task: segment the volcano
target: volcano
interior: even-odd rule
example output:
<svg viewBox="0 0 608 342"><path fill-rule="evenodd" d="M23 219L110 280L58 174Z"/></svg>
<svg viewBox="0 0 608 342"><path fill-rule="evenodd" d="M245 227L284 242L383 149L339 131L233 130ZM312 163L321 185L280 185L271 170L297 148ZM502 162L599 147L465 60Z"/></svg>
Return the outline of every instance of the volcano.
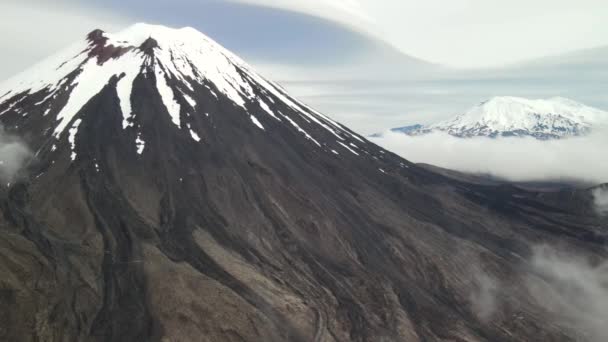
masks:
<svg viewBox="0 0 608 342"><path fill-rule="evenodd" d="M8 341L521 341L537 340L568 341L588 337L586 331L536 300L527 284L545 284L547 280L529 265L537 244L556 244L597 258L605 256L605 220L593 208L593 191L530 192L507 184L494 185L454 179L415 165L383 149L290 96L283 88L257 74L248 64L196 30L137 24L115 35L95 29L82 41L0 85L0 120L6 132L22 138L32 151L31 161L0 190L0 339ZM503 284L490 295L500 304L491 310L480 310L479 298L489 297L479 274Z"/></svg>
<svg viewBox="0 0 608 342"><path fill-rule="evenodd" d="M596 128L608 125L608 112L593 108L569 99L557 97L548 99L531 100L523 98L505 96L503 97L495 97L472 108L465 113L444 121L427 126L419 125L413 125L391 129L394 132L414 136L437 132L443 132L459 138L484 137L496 138L501 137L531 137L541 140L547 140L560 139L588 135ZM377 133L371 137L382 137L383 133Z"/></svg>

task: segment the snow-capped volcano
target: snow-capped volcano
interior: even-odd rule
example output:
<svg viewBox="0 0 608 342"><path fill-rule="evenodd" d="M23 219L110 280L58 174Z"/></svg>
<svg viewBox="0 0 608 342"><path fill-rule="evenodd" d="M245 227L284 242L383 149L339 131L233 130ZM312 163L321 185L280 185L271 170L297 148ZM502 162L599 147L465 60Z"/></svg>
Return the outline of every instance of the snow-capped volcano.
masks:
<svg viewBox="0 0 608 342"><path fill-rule="evenodd" d="M485 136L489 137L508 136L529 136L541 139L552 139L583 135L587 134L595 127L608 124L608 112L582 104L572 100L559 97L533 100L517 97L503 96L505 97L495 97L472 108L466 112L451 119L430 125L413 129L392 129L396 132L400 132L410 135L418 135L438 131L445 132L458 137L464 137Z"/></svg>
<svg viewBox="0 0 608 342"><path fill-rule="evenodd" d="M204 139L202 132L193 126L196 111L203 119L210 114L204 109L210 102L227 103L241 109L244 116L250 124L263 131L275 124L287 125L320 148L338 154L340 150L347 153L359 147L345 139L363 140L349 130L287 95L282 88L260 76L239 58L194 28L173 29L168 27L143 24L136 24L117 34L111 34L98 30L91 32L84 42L77 44L0 85L0 115L10 113L12 109L18 109L20 115L26 117L41 112L42 116L54 117L52 136L58 139L67 134L73 150L75 146L74 140L82 119L77 115L90 100L110 83L115 87L122 114L122 128L134 132L136 136L132 143L140 155L145 151L145 140L141 133L141 121L137 117L142 112L133 106L134 88L138 77L154 80L156 90L173 124L180 130L186 132L197 142ZM334 137L332 142L319 141L313 132L320 128L328 132ZM277 103L283 108L293 109L294 115L287 110L277 110ZM211 95L211 100L199 98L201 93ZM306 129L311 124L316 127Z"/></svg>
<svg viewBox="0 0 608 342"><path fill-rule="evenodd" d="M432 125L428 129L443 131L456 136L466 137L475 136L531 136L542 139L557 138L587 134L594 125L608 122L608 113L565 98L556 98L533 100L516 97L495 97L474 107L465 113L449 120Z"/></svg>

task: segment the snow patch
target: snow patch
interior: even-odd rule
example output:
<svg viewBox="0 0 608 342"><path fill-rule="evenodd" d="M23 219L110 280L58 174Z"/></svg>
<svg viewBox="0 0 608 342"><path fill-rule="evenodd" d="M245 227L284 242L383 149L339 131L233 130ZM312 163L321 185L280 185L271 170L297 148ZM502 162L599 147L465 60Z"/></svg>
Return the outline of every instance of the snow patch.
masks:
<svg viewBox="0 0 608 342"><path fill-rule="evenodd" d="M190 123L188 123L187 126L189 130L191 136L195 141L200 142L201 140L201 139L197 133L192 130Z"/></svg>
<svg viewBox="0 0 608 342"><path fill-rule="evenodd" d="M158 69L157 71L156 80L157 87L162 99L162 100L170 115L173 123L178 127L181 127L180 117L181 107L175 98L175 95L172 89L167 82L167 79L165 78L165 74L162 70Z"/></svg>
<svg viewBox="0 0 608 342"><path fill-rule="evenodd" d="M72 119L82 108L87 103L107 85L110 79L114 76L118 76L127 70L139 70L142 63L142 56L134 52L129 52L117 59L110 59L100 67L97 62L97 58L89 59L81 68L81 72L75 79L72 84L75 85L66 104L56 117L59 123L55 129L54 134L58 139L68 124ZM127 102L126 97L122 97L123 102Z"/></svg>
<svg viewBox="0 0 608 342"><path fill-rule="evenodd" d="M0 112L0 116L8 112L14 108L20 101L21 100L17 100L7 107L4 111Z"/></svg>
<svg viewBox="0 0 608 342"><path fill-rule="evenodd" d="M201 139L192 129L188 130L190 131L191 136L195 141L200 142L201 140Z"/></svg>
<svg viewBox="0 0 608 342"><path fill-rule="evenodd" d="M12 94L26 93L33 94L48 87L51 93L56 87L69 73L77 69L88 57L86 53L90 47L87 42L78 42L48 58L40 62L23 72L16 75L0 84L0 93L4 93L8 91Z"/></svg>
<svg viewBox="0 0 608 342"><path fill-rule="evenodd" d="M38 106L45 103L47 101L51 98L55 96L57 90L56 90L49 92L49 93L45 98L38 102L34 104L34 106Z"/></svg>
<svg viewBox="0 0 608 342"><path fill-rule="evenodd" d="M183 92L182 91L182 95L184 98L188 103L191 107L191 108L195 109L197 104L195 100L191 97Z"/></svg>
<svg viewBox="0 0 608 342"><path fill-rule="evenodd" d="M141 137L141 131L137 136L135 142L137 152L140 156L142 154L145 148L145 142Z"/></svg>
<svg viewBox="0 0 608 342"><path fill-rule="evenodd" d="M275 115L271 108L266 104L263 100L259 99L259 103L262 109L265 111L274 118L279 121L281 121L281 119Z"/></svg>
<svg viewBox="0 0 608 342"><path fill-rule="evenodd" d="M338 141L338 144L342 145L343 147L352 153L358 156L359 156L359 153L356 152L350 148L345 144L341 142Z"/></svg>
<svg viewBox="0 0 608 342"><path fill-rule="evenodd" d="M116 88L120 103L121 110L123 115L123 120L122 125L123 129L133 126L133 122L131 122L133 115L133 111L131 103L131 98L133 86L134 81L138 74L132 70L128 70L124 75L119 81Z"/></svg>
<svg viewBox="0 0 608 342"><path fill-rule="evenodd" d="M295 122L290 118L289 117L284 115L284 118L293 126L300 132L304 134L306 137L308 139L312 141L317 145L320 147L322 147L322 145L305 131Z"/></svg>
<svg viewBox="0 0 608 342"><path fill-rule="evenodd" d="M82 121L81 119L76 119L78 120L75 120L72 126L69 130L69 133L68 140L70 144L72 153L71 154L71 160L73 161L77 158L77 153L75 151L76 135L78 131L78 129ZM53 148L55 147L53 144Z"/></svg>
<svg viewBox="0 0 608 342"><path fill-rule="evenodd" d="M250 118L253 123L260 128L260 129L265 130L261 123L259 121L255 116L251 115L250 114Z"/></svg>

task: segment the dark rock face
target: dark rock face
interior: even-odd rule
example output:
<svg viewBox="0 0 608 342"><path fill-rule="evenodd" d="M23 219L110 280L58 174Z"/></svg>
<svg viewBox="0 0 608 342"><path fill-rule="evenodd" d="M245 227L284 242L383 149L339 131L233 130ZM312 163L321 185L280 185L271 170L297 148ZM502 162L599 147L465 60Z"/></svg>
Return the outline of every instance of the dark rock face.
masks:
<svg viewBox="0 0 608 342"><path fill-rule="evenodd" d="M107 39L104 35L105 32L103 30L99 29L96 29L92 31L87 35L87 40L92 43L98 43L101 41L106 41Z"/></svg>
<svg viewBox="0 0 608 342"><path fill-rule="evenodd" d="M139 48L140 50L149 55L153 55L154 49L159 47L158 43L154 38L150 37L151 38L146 39Z"/></svg>
<svg viewBox="0 0 608 342"><path fill-rule="evenodd" d="M97 60L98 65L102 65L106 62L111 59L115 59L120 57L133 48L131 47L127 47L115 46L111 44L107 44L108 40L106 36L104 36L105 32L98 29L91 32L87 35L87 39L92 47L89 51L89 57L98 59Z"/></svg>
<svg viewBox="0 0 608 342"><path fill-rule="evenodd" d="M4 127L25 137L37 155L18 182L2 190L0 225L0 340L13 341L533 341L572 341L581 339L581 332L536 302L524 285L525 280L542 278L529 270L528 263L534 244L555 244L597 257L605 256L605 220L592 213L592 196L586 191L533 193L506 185L476 184L449 178L410 163L374 145L347 134L342 141L362 146L358 156L342 148L337 155L317 146L296 129L267 116L259 116L264 131L251 124L247 114L263 111L253 102L246 109L236 106L219 91L200 85L189 93L198 104L188 116L182 112L182 128L173 124L157 90L154 71L136 77L132 97L134 121L146 143L142 154L137 154L135 130L123 129L115 79L81 109L74 119L82 119L75 141L75 161L66 135L58 141L43 132L57 123L33 105L47 94L30 94L0 118ZM476 274L480 272L499 280L505 290L496 294L502 304L489 315L480 315L471 299L477 291ZM323 143L337 138L275 98L272 110L285 114ZM200 143L190 138L185 123L200 133ZM58 94L51 106L62 106L69 92ZM259 84L253 84L257 93L265 93ZM21 108L30 115L18 115Z"/></svg>

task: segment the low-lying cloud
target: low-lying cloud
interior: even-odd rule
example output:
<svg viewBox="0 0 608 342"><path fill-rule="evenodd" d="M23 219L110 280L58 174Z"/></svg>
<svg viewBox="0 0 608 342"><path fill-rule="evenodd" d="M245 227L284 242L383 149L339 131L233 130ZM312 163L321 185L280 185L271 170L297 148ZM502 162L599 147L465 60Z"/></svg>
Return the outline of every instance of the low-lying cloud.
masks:
<svg viewBox="0 0 608 342"><path fill-rule="evenodd" d="M569 253L564 249L542 245L534 247L532 256L523 264L527 265L519 269L517 277L522 280L522 292L492 276L478 270L474 271L469 299L472 311L482 322L490 322L513 308L502 299L522 301L524 305L533 305L545 312L547 324L560 326L576 333L582 341L601 342L608 341L608 261L592 261L580 255Z"/></svg>
<svg viewBox="0 0 608 342"><path fill-rule="evenodd" d="M594 190L593 194L594 198L594 202L596 210L600 215L608 215L608 188L599 188L595 190Z"/></svg>
<svg viewBox="0 0 608 342"><path fill-rule="evenodd" d="M24 165L31 155L30 150L22 140L15 136L5 132L4 128L0 126L0 180L3 182L10 182Z"/></svg>
<svg viewBox="0 0 608 342"><path fill-rule="evenodd" d="M542 287L538 281L530 280L528 284L532 295L537 303L585 335L585 340L596 342L608 341L608 262L593 264L582 257L560 254L554 249L546 247L538 247L535 252L531 262L533 269L543 280Z"/></svg>
<svg viewBox="0 0 608 342"><path fill-rule="evenodd" d="M484 273L475 273L474 278L473 290L469 297L473 311L481 321L486 322L490 321L495 312L499 309L499 305L498 296L500 288L499 282L494 278Z"/></svg>
<svg viewBox="0 0 608 342"><path fill-rule="evenodd" d="M435 133L414 137L392 132L385 133L383 137L370 139L375 143L413 162L430 164L469 173L487 174L513 181L562 180L577 180L598 183L608 182L608 159L605 152L608 147L608 129L597 129L588 136L558 140L542 141L531 138L520 138L514 137L493 139L484 137L470 138L457 138L444 133Z"/></svg>

